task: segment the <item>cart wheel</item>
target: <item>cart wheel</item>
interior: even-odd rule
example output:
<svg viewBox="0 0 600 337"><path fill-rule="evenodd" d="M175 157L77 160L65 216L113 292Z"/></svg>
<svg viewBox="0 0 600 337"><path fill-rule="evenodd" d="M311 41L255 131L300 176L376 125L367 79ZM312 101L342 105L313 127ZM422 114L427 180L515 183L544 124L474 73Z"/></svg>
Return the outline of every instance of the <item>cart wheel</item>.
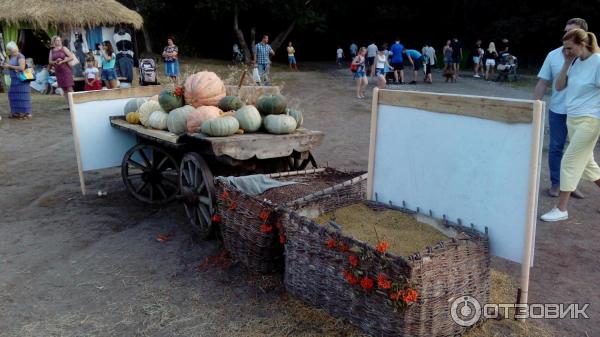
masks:
<svg viewBox="0 0 600 337"><path fill-rule="evenodd" d="M212 233L212 217L214 209L213 202L215 199L214 179L209 167L199 154L193 153L187 153L183 158L180 166L179 175L181 194L185 210L190 223L191 229L196 236L201 239L205 239Z"/></svg>
<svg viewBox="0 0 600 337"><path fill-rule="evenodd" d="M151 204L163 204L174 200L179 190L179 186L177 182L178 170L178 163L172 156L159 147L152 145L142 144L138 144L126 152L122 162L121 171L123 180L129 192L137 199L143 202Z"/></svg>
<svg viewBox="0 0 600 337"><path fill-rule="evenodd" d="M310 162L313 168L317 168L318 167L316 161L310 152L309 153L305 160L300 158L300 153L295 153L288 157L288 167L290 171L294 171L305 170Z"/></svg>

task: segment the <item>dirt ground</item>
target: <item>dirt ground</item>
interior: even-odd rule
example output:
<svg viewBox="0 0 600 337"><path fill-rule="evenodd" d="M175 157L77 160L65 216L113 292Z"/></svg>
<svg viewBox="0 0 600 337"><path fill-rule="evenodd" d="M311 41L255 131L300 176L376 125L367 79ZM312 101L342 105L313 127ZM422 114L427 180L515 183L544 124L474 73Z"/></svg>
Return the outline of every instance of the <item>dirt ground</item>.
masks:
<svg viewBox="0 0 600 337"><path fill-rule="evenodd" d="M126 191L117 168L87 173L89 196L80 195L70 119L62 98L34 95L34 119L30 121L8 120L7 94L0 94L0 201L0 336L347 336L361 336L355 329L316 310L310 309L284 293L277 276L256 276L235 265L227 269L220 265L198 268L207 258L222 253L219 241L193 242L186 232L182 206L176 203L163 207L151 207L136 201ZM600 231L595 230L599 222L600 192L585 181L580 187L588 198L573 201L570 207L571 218L565 222L551 224L539 222L537 226L535 265L531 273L530 302L535 303L591 303L588 320L556 320L536 322L555 331L556 336L600 336L600 292L597 287L600 274ZM324 131L327 136L324 144L314 152L320 164L346 169L367 170L371 94L364 100L354 99L354 84L347 69L337 70L321 64L312 64L299 73L274 72L274 82L283 85L292 105L303 110L306 127ZM516 85L487 82L464 76L455 84L442 83L437 73L434 85L405 86L392 88L530 99L532 90L532 81ZM546 196L548 174L545 150L539 211L546 211L556 200ZM494 258L493 266L518 280L519 266ZM170 234L170 241L162 243L155 241L157 234ZM108 191L107 197L95 196L97 190Z"/></svg>

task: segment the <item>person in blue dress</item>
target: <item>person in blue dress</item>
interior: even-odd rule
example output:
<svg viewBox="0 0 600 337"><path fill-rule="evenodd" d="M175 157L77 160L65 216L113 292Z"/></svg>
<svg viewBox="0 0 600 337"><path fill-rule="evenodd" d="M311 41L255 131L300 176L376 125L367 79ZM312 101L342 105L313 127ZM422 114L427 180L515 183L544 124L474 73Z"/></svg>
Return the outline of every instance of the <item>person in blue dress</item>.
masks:
<svg viewBox="0 0 600 337"><path fill-rule="evenodd" d="M18 73L24 71L26 67L26 60L24 55L20 53L17 44L11 41L7 44L6 48L9 55L8 62L1 67L9 71L11 83L8 93L8 96L10 108L10 118L23 119L32 119L32 110L30 88L29 82L24 82L19 79Z"/></svg>
<svg viewBox="0 0 600 337"><path fill-rule="evenodd" d="M165 73L173 82L177 82L179 75L179 54L178 47L174 43L174 37L170 36L167 39L167 45L164 49L162 55L164 60L165 68Z"/></svg>

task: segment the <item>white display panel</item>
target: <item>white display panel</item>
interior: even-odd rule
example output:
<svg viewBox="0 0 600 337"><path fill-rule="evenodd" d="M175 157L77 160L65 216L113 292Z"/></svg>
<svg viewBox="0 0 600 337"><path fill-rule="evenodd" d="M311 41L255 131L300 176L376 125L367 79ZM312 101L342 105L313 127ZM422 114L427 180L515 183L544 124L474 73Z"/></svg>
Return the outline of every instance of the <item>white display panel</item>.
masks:
<svg viewBox="0 0 600 337"><path fill-rule="evenodd" d="M430 111L413 107L408 101L405 106L377 104L372 137L370 172L370 197L384 203L388 202L426 213L432 212L435 218L446 216L449 221L458 222L459 218L464 226L472 225L483 233L487 226L492 255L522 263L525 256L528 226L535 226L535 216L537 205L537 188L533 189L539 182L539 158L541 154L541 127L531 117L531 122L508 122L461 114L460 109L449 112ZM491 104L501 110L503 101L494 99ZM470 104L469 100L480 99L475 97L464 97L466 106ZM432 94L432 100L440 99L440 94ZM531 100L531 114L534 115L534 104ZM443 105L432 105L443 111ZM530 251L533 252L533 237ZM394 95L403 95L400 91Z"/></svg>

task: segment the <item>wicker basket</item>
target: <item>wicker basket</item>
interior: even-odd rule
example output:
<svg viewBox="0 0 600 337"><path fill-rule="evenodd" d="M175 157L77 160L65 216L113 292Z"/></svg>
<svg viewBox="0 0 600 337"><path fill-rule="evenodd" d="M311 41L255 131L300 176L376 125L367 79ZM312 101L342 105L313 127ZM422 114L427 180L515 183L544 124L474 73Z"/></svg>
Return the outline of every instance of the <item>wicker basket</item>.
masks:
<svg viewBox="0 0 600 337"><path fill-rule="evenodd" d="M233 258L247 266L251 270L263 273L270 273L282 269L284 260L283 256L285 237L281 227L281 216L283 212L283 206L304 203L308 200L320 200L325 199L332 205L338 205L364 196L366 187L366 175L356 172L342 172L329 168L270 174L271 178L283 181L295 181L299 183L269 190L259 196L253 196L243 193L232 185L217 178L215 185L217 192L217 212L221 217L221 231L225 248L230 252Z"/></svg>
<svg viewBox="0 0 600 337"><path fill-rule="evenodd" d="M281 216L287 239L285 250L285 286L287 291L313 306L327 311L334 316L345 319L373 336L453 336L462 334L467 329L453 322L450 309L453 300L462 296L472 296L482 303L489 303L489 245L487 236L470 229L444 221L443 225L456 235L452 238L407 257L399 257L388 253L380 254L376 248L345 235L337 229L320 225L299 213L313 213L315 209L323 209L320 205L309 202L296 205L297 211L286 212ZM390 300L391 293L379 287L377 281L371 290L365 290L360 285L351 285L345 273L348 269L349 256L354 250L368 255L369 259L359 262L366 265L365 270L380 268L385 262L385 273L390 280L403 279L418 293L416 302L407 304ZM353 203L361 202L375 211L390 209L387 205L357 199ZM332 238L350 247L350 251L332 248L327 244ZM376 275L368 275L373 279Z"/></svg>

